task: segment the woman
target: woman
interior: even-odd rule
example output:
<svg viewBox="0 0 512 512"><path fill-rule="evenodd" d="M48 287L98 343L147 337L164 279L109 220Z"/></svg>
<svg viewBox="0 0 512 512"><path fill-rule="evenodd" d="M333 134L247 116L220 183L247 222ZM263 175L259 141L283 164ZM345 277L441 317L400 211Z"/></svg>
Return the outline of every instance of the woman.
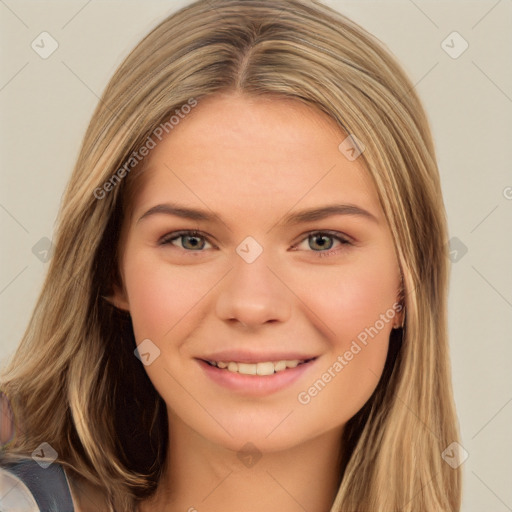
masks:
<svg viewBox="0 0 512 512"><path fill-rule="evenodd" d="M404 72L372 36L337 12L317 2L302 0L201 0L168 17L135 48L112 78L92 119L62 204L51 266L26 334L0 382L16 416L16 435L3 451L4 479L30 487L30 475L62 488L63 510L168 510L455 511L460 507L460 470L445 463L440 454L458 437L449 370L446 319L447 261L445 252L446 222L433 143L423 108Z"/></svg>

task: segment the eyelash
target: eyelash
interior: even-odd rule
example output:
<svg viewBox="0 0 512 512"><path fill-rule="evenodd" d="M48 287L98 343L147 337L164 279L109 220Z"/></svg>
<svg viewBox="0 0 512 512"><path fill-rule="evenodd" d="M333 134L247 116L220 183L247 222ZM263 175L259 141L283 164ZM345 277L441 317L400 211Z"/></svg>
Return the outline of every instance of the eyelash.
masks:
<svg viewBox="0 0 512 512"><path fill-rule="evenodd" d="M306 252L312 252L318 257L327 257L335 254L354 244L338 232L326 230L324 231L313 231L306 234L294 247L295 247L306 241L311 237L318 236L326 236L339 242L342 246L335 249L330 249L323 251L316 251L312 250ZM209 237L199 231L189 230L182 231L174 232L163 236L159 241L158 244L162 246L169 245L174 241L179 239L184 236L196 237L204 239L208 243L216 247L208 238ZM184 251L190 253L199 253L204 251L202 250L188 250L180 247Z"/></svg>

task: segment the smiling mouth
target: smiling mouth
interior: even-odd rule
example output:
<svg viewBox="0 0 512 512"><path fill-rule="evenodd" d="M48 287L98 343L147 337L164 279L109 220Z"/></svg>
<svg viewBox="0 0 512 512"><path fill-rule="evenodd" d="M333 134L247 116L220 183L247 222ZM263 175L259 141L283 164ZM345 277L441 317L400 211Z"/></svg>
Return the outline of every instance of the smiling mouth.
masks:
<svg viewBox="0 0 512 512"><path fill-rule="evenodd" d="M308 363L316 359L316 357L304 360L284 360L272 362L271 361L254 363L246 363L230 361L231 362L206 360L204 361L209 365L215 367L221 370L225 370L233 373L237 373L245 375L262 376L267 376L286 371L286 370L295 368L300 365Z"/></svg>

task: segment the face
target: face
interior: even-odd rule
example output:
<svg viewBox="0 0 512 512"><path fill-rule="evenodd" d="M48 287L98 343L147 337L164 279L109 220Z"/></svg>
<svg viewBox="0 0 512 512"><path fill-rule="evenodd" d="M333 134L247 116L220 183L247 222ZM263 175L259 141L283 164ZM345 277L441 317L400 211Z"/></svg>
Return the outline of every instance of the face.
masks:
<svg viewBox="0 0 512 512"><path fill-rule="evenodd" d="M230 95L206 98L152 150L123 227L120 264L123 288L115 290L115 305L130 312L135 336L148 376L167 405L171 431L185 428L209 441L236 450L250 441L262 451L284 449L342 429L344 424L364 405L374 390L384 367L391 328L401 319L396 304L401 280L393 242L374 186L360 157L352 161L338 147L347 136L325 115L295 101Z"/></svg>

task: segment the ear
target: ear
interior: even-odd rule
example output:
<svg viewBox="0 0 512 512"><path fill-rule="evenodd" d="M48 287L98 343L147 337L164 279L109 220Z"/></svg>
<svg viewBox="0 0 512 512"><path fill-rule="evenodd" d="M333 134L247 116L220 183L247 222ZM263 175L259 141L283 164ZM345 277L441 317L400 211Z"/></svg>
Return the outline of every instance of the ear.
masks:
<svg viewBox="0 0 512 512"><path fill-rule="evenodd" d="M130 311L129 303L126 292L123 287L122 287L117 284L112 284L112 293L108 295L103 297L105 300L118 309L128 312Z"/></svg>
<svg viewBox="0 0 512 512"><path fill-rule="evenodd" d="M395 319L393 323L393 329L399 329L403 327L405 319L405 288L404 283L403 276L401 273L400 280L401 280L396 300L394 308L395 310Z"/></svg>
<svg viewBox="0 0 512 512"><path fill-rule="evenodd" d="M395 307L396 315L395 313L395 318L393 324L393 329L399 329L403 327L405 319L405 306L403 302L404 301L398 301L396 302L397 306Z"/></svg>

